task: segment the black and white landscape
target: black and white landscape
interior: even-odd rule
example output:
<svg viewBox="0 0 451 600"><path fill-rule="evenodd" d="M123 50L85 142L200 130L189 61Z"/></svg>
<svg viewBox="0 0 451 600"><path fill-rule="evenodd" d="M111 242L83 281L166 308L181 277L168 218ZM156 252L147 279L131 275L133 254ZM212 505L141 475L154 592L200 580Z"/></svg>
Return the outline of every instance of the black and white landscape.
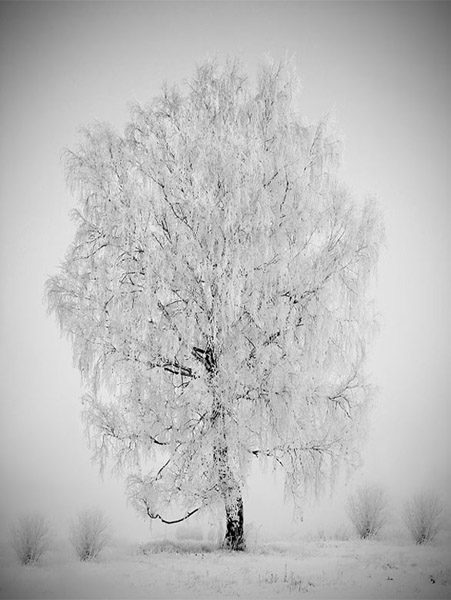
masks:
<svg viewBox="0 0 451 600"><path fill-rule="evenodd" d="M450 7L445 2L185 2L1 3L1 301L2 405L1 410L0 597L198 598L203 597L448 598L451 590L450 347L450 207L449 203Z"/></svg>

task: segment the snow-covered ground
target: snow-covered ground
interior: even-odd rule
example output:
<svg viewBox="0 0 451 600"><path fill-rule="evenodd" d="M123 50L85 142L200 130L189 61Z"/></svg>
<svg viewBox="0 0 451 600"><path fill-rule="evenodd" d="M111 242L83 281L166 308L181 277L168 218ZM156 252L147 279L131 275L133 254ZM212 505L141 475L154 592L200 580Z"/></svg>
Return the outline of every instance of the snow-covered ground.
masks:
<svg viewBox="0 0 451 600"><path fill-rule="evenodd" d="M375 598L451 598L451 537L449 532L443 532L432 544L418 547L402 536L368 540L313 539L257 544L244 553L232 553L215 549L212 544L199 542L155 542L143 546L118 543L106 550L97 562L80 563L63 543L49 551L37 566L21 566L8 546L2 546L0 561L0 598L125 598L170 599L245 598L255 599L274 598Z"/></svg>

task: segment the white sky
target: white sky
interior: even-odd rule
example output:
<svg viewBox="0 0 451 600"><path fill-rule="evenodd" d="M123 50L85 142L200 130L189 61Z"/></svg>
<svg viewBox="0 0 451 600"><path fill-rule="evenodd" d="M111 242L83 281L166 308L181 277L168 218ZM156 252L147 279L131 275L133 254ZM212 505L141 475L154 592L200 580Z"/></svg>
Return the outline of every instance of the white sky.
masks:
<svg viewBox="0 0 451 600"><path fill-rule="evenodd" d="M365 479L380 482L399 502L418 487L436 488L448 500L451 495L450 437L451 411L451 239L450 156L451 124L451 2L398 2L251 2L81 3L1 2L0 7L0 263L1 467L0 536L18 511L44 510L60 528L81 508L98 504L113 518L118 533L146 540L149 529L125 503L122 483L107 476L100 481L97 467L91 464L80 418L80 380L72 364L69 341L61 339L55 321L47 317L43 300L45 279L55 272L74 233L68 215L75 202L66 191L60 150L76 143L78 127L102 119L121 127L126 123L129 101L146 101L155 95L164 79L181 82L207 54L237 54L251 73L266 51L277 57L294 54L303 85L302 112L313 120L335 108L338 123L346 138L345 177L358 193L376 192L385 216L388 243L379 267L378 307L381 313L381 332L371 352L370 371L380 391L366 451L366 465L348 486ZM259 525L288 528L290 510L283 511L270 474L266 480L256 477L245 508L247 520Z"/></svg>

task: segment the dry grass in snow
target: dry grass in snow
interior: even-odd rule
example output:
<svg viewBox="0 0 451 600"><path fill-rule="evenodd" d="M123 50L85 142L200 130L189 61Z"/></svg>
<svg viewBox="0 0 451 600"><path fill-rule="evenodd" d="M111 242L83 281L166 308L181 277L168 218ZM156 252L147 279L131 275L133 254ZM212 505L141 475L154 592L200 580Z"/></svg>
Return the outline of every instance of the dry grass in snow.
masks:
<svg viewBox="0 0 451 600"><path fill-rule="evenodd" d="M82 563L65 547L55 548L36 566L21 566L7 547L2 550L0 568L0 598L100 598L195 599L224 598L334 598L338 599L391 598L451 598L451 539L448 532L443 532L434 543L423 546L414 545L405 538L396 540L318 540L262 544L244 553L232 553L216 549L213 545L200 542L154 542L143 547L118 545L105 551L102 559L89 563Z"/></svg>

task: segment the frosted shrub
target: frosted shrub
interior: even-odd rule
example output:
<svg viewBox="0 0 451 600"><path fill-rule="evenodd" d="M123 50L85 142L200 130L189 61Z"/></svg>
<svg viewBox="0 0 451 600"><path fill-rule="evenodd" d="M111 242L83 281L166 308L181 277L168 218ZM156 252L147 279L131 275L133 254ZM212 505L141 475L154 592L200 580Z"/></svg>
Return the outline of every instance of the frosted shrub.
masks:
<svg viewBox="0 0 451 600"><path fill-rule="evenodd" d="M12 528L12 545L18 557L22 564L35 564L49 547L50 537L50 533L48 524L44 517L40 515L30 515L20 518L16 526Z"/></svg>
<svg viewBox="0 0 451 600"><path fill-rule="evenodd" d="M377 486L373 486L365 485L358 489L355 494L349 497L346 506L346 512L361 539L369 538L377 534L386 521L387 500L384 491Z"/></svg>
<svg viewBox="0 0 451 600"><path fill-rule="evenodd" d="M80 560L85 561L95 559L109 542L111 537L109 522L100 510L87 510L80 513L71 528L70 539Z"/></svg>
<svg viewBox="0 0 451 600"><path fill-rule="evenodd" d="M413 497L411 501L407 502L404 509L404 521L412 537L417 544L422 544L433 540L440 528L441 524L440 519L442 511L442 507L440 501L435 493L422 493Z"/></svg>

